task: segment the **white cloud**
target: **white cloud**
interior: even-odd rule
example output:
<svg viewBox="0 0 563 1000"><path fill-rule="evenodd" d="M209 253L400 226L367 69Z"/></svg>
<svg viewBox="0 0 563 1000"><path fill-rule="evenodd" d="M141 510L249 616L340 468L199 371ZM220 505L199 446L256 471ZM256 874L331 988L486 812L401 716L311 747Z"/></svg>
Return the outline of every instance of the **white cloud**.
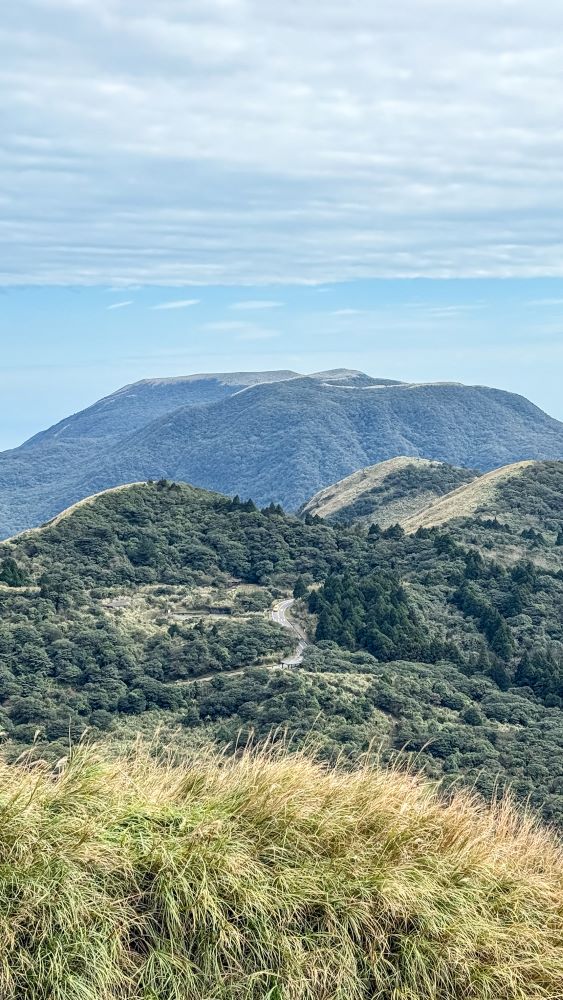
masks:
<svg viewBox="0 0 563 1000"><path fill-rule="evenodd" d="M234 310L245 311L254 311L274 309L282 307L284 303L280 301L268 300L242 300L242 301L231 303L230 308Z"/></svg>
<svg viewBox="0 0 563 1000"><path fill-rule="evenodd" d="M200 300L198 299L189 299L185 300L173 300L157 304L151 307L153 310L172 310L188 308L199 304Z"/></svg>
<svg viewBox="0 0 563 1000"><path fill-rule="evenodd" d="M426 307L425 310L431 317L446 318L453 318L477 311L483 308L482 303L475 303L471 304L455 304Z"/></svg>
<svg viewBox="0 0 563 1000"><path fill-rule="evenodd" d="M0 78L4 113L0 157L0 182L4 254L0 259L0 283L155 285L310 283L378 276L563 276L561 163L563 159L563 5L557 0L454 0L397 0L392 6L355 0L280 4L275 0L110 0L21 0L4 6L0 36Z"/></svg>
<svg viewBox="0 0 563 1000"><path fill-rule="evenodd" d="M254 341L269 340L280 336L280 332L276 330L256 328L254 329L249 329L238 334L236 339L240 341Z"/></svg>
<svg viewBox="0 0 563 1000"><path fill-rule="evenodd" d="M241 321L236 321L212 321L204 324L203 329L210 332L216 332L220 333L227 332L239 332L248 329L248 325Z"/></svg>
<svg viewBox="0 0 563 1000"><path fill-rule="evenodd" d="M107 307L107 311L119 310L129 306L133 304L133 300L128 300L124 301L117 302L112 304Z"/></svg>

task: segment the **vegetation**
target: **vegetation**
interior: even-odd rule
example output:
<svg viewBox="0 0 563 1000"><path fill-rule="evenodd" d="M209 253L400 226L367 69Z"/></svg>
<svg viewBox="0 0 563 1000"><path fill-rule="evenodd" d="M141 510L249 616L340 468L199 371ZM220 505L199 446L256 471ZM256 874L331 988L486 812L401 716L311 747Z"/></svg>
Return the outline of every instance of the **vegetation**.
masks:
<svg viewBox="0 0 563 1000"><path fill-rule="evenodd" d="M361 468L406 453L469 468L489 469L524 458L563 459L563 426L519 396L493 389L450 384L406 385L374 379L356 372L331 372L300 378L292 372L270 373L149 381L125 388L32 439L22 447L0 455L0 537L40 523L85 496L119 484L168 477L232 495L252 496L260 506L275 501L295 510L321 488Z"/></svg>
<svg viewBox="0 0 563 1000"><path fill-rule="evenodd" d="M446 463L430 462L418 459L396 458L362 471L319 493L304 506L304 511L321 516L334 523L377 523L383 527L388 527L421 510L435 499L475 479L480 474L474 470L456 468Z"/></svg>
<svg viewBox="0 0 563 1000"><path fill-rule="evenodd" d="M122 759L82 747L52 769L44 764L1 765L0 992L4 1000L197 1000L207 996L223 1000L326 1000L327 996L352 1000L407 998L414 1000L555 1000L563 994L563 856L552 836L504 802L488 809L464 793L443 801L432 787L398 771L389 772L367 764L351 773L324 768L302 754L267 753L218 758L203 752L185 760L176 754L159 764L139 748Z"/></svg>
<svg viewBox="0 0 563 1000"><path fill-rule="evenodd" d="M355 649L364 648L382 662L397 659L435 661L446 657L448 653L456 658L460 655L456 647L448 648L436 639L429 638L412 606L397 574L380 570L363 577L354 574L330 575L320 589L312 592L308 601L309 610L317 614L316 639L332 641L345 648Z"/></svg>
<svg viewBox="0 0 563 1000"><path fill-rule="evenodd" d="M325 758L354 760L376 742L385 758L404 748L433 777L469 782L490 798L496 785L510 784L519 799L530 799L552 822L563 823L563 548L560 544L563 464L543 462L502 486L511 496L497 495L498 518L487 512L409 536L398 526L368 531L287 516L274 504L260 511L254 504L163 481L110 492L82 505L43 529L28 533L0 547L0 564L9 579L0 588L0 727L10 758L32 744L45 759L57 759L86 729L118 741L162 727L164 739L186 747L211 741L222 746L287 730L295 748L307 742L313 731ZM309 635L316 640L300 666L278 668L292 642L291 634L268 620L268 610L276 598L293 594Z"/></svg>

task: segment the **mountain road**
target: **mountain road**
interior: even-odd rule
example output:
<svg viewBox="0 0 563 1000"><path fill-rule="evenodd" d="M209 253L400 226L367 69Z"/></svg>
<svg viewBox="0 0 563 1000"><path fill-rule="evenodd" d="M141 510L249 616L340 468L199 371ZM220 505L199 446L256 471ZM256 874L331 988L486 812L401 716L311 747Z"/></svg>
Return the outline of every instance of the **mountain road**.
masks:
<svg viewBox="0 0 563 1000"><path fill-rule="evenodd" d="M303 629L287 615L296 600L291 597L277 602L272 608L270 615L273 622L293 632L298 642L297 646L293 654L282 661L282 666L296 666L303 662L303 655L305 650L309 644L308 639Z"/></svg>

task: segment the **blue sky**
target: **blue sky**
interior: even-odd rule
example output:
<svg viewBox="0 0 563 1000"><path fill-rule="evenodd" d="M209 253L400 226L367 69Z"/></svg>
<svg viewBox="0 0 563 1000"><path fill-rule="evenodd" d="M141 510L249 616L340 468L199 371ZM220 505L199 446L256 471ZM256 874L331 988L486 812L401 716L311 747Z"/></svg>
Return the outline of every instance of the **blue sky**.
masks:
<svg viewBox="0 0 563 1000"><path fill-rule="evenodd" d="M288 368L304 372L342 366L363 369L374 375L416 381L451 380L494 385L525 394L553 415L563 419L561 376L563 365L563 281L531 279L445 280L388 279L337 284L227 287L53 288L17 288L0 295L0 329L4 362L0 377L2 413L1 444L9 448L38 430L126 383L143 377L176 375L196 372Z"/></svg>
<svg viewBox="0 0 563 1000"><path fill-rule="evenodd" d="M306 371L335 366L362 368L375 375L415 380L454 380L492 384L519 391L562 419L563 297L563 6L559 0L397 0L391 5L339 0L150 0L18 0L0 12L0 87L4 101L0 147L0 447L13 446L35 431L127 382L143 377L218 370L288 367Z"/></svg>

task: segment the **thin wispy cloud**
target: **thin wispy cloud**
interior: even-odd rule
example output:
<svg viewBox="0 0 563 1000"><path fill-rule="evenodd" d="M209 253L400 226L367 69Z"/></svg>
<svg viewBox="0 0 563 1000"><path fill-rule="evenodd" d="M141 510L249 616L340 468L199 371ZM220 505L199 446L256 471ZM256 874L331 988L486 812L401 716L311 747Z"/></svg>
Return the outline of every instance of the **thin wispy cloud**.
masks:
<svg viewBox="0 0 563 1000"><path fill-rule="evenodd" d="M563 6L555 0L491 2L487 0L397 0L392 6L356 0L281 4L276 0L183 3L173 0L22 0L4 5L0 43L0 83L4 100L0 166L4 254L0 259L0 284L163 286L309 284L379 277L563 276L561 164L563 160Z"/></svg>
<svg viewBox="0 0 563 1000"><path fill-rule="evenodd" d="M206 331L222 333L225 332L239 332L248 329L248 325L244 321L228 320L209 321L203 325L202 329Z"/></svg>
<svg viewBox="0 0 563 1000"><path fill-rule="evenodd" d="M280 336L280 331L241 321L230 320L208 322L203 325L203 330L207 332L221 334L232 334L237 341L256 341L273 339Z"/></svg>
<svg viewBox="0 0 563 1000"><path fill-rule="evenodd" d="M548 298L544 299L532 300L526 304L530 307L559 307L563 306L563 298Z"/></svg>
<svg viewBox="0 0 563 1000"><path fill-rule="evenodd" d="M125 300L127 301L122 301L114 303L108 306L107 307L107 311L111 311L118 310L131 306L133 304L133 300Z"/></svg>
<svg viewBox="0 0 563 1000"><path fill-rule="evenodd" d="M434 318L451 318L460 317L481 309L482 305L478 303L473 304L449 304L438 306L432 306L426 309L427 313Z"/></svg>
<svg viewBox="0 0 563 1000"><path fill-rule="evenodd" d="M152 310L175 310L189 308L199 304L200 300L198 299L186 299L182 300L172 300L156 304L152 306Z"/></svg>
<svg viewBox="0 0 563 1000"><path fill-rule="evenodd" d="M232 310L245 311L256 311L274 309L282 307L284 303L280 301L270 300L257 300L242 300L231 304L230 307Z"/></svg>

